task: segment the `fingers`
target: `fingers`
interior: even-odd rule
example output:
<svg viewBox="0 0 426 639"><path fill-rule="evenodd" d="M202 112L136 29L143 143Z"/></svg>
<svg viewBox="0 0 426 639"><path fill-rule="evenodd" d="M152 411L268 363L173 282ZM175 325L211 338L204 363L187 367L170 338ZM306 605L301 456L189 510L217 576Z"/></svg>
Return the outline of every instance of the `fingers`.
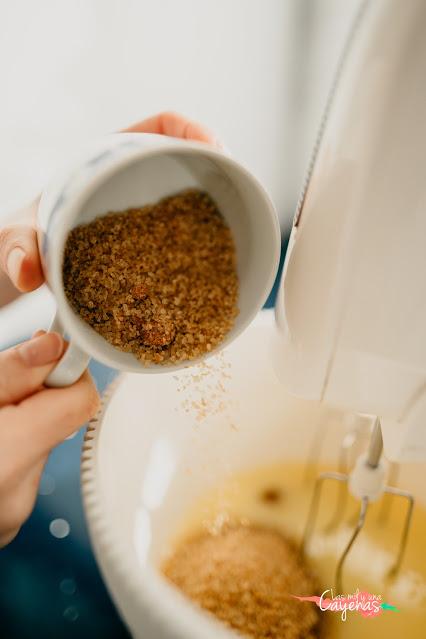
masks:
<svg viewBox="0 0 426 639"><path fill-rule="evenodd" d="M99 406L99 397L95 386L87 370L78 381L70 387L44 389L14 406L7 406L0 411L0 419L7 419L9 436L14 438L15 446L19 445L21 457L27 464L45 454L71 434L88 420L95 415Z"/></svg>
<svg viewBox="0 0 426 639"><path fill-rule="evenodd" d="M0 549L9 544L17 535L20 529L20 527L16 528L6 532L2 532L0 535Z"/></svg>
<svg viewBox="0 0 426 639"><path fill-rule="evenodd" d="M37 237L35 229L29 225L18 225L8 226L0 230L0 266L10 278L12 282L20 291L25 292L33 290L42 284L44 280L39 254L37 241Z"/></svg>
<svg viewBox="0 0 426 639"><path fill-rule="evenodd" d="M17 346L0 353L0 407L9 404L13 404L27 397L40 388L47 376L63 353L65 344L61 336L56 333L48 333L38 332L35 337Z"/></svg>
<svg viewBox="0 0 426 639"><path fill-rule="evenodd" d="M49 451L96 413L99 403L97 391L87 371L73 386L61 389L42 389L30 397L17 404L9 404L0 409L0 547L10 542L16 535L33 508L42 471ZM34 343L49 336L41 335L27 343L26 352L19 355L25 360L38 364L40 356L40 349L34 347Z"/></svg>
<svg viewBox="0 0 426 639"><path fill-rule="evenodd" d="M19 531L21 526L31 514L37 494L38 487L43 469L47 460L47 456L45 456L29 468L25 468L23 472L16 465L12 468L12 472L7 472L7 464L5 473L4 464L0 470L0 548L12 541Z"/></svg>
<svg viewBox="0 0 426 639"><path fill-rule="evenodd" d="M223 148L221 144L207 128L174 112L164 112L139 122L124 130L126 132L156 133L173 137L199 141L208 143L219 148Z"/></svg>

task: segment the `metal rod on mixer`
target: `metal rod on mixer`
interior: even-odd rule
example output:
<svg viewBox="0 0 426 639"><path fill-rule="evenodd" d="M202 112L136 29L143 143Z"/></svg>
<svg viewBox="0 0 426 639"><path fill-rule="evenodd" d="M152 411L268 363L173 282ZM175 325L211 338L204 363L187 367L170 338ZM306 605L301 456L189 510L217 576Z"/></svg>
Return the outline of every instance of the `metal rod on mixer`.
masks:
<svg viewBox="0 0 426 639"><path fill-rule="evenodd" d="M333 515L328 523L324 528L324 532L327 534L331 533L338 525L341 519L342 513L344 512L348 496L348 492L344 482L340 482ZM342 445L338 468L339 473L347 475L348 462L347 461L347 451Z"/></svg>
<svg viewBox="0 0 426 639"><path fill-rule="evenodd" d="M302 552L305 552L307 546L311 537L316 522L321 494L324 481L328 479L343 482L347 482L348 476L344 474L333 472L324 472L316 480L313 494L303 537L301 547Z"/></svg>
<svg viewBox="0 0 426 639"><path fill-rule="evenodd" d="M409 493L393 487L387 486L385 489L385 493L408 499L408 508L400 543L399 549L395 563L389 571L387 577L390 578L394 578L398 572L402 562L406 547L413 513L414 503L414 497Z"/></svg>
<svg viewBox="0 0 426 639"><path fill-rule="evenodd" d="M391 494L386 494L382 502L378 517L378 520L381 525L384 525L387 521L390 515L392 500L390 495L394 493L389 493ZM398 482L400 467L396 462L390 464L388 477L388 481L391 487L396 488Z"/></svg>
<svg viewBox="0 0 426 639"><path fill-rule="evenodd" d="M373 469L377 468L383 451L383 441L381 428L380 421L378 417L376 417L373 427L372 433L368 450L366 463Z"/></svg>
<svg viewBox="0 0 426 639"><path fill-rule="evenodd" d="M383 452L383 441L380 421L377 416L374 421L367 451L367 458L365 463L374 470L378 465ZM358 512L354 512L348 520L349 525L356 525L359 516Z"/></svg>
<svg viewBox="0 0 426 639"><path fill-rule="evenodd" d="M357 524L356 525L351 537L342 555L341 556L336 569L335 586L338 594L343 594L342 577L343 569L345 561L350 551L360 532L364 525L369 501L367 497L363 497L361 502L361 506Z"/></svg>
<svg viewBox="0 0 426 639"><path fill-rule="evenodd" d="M348 493L342 481L339 487L338 495L336 500L334 512L329 522L324 529L324 533L331 533L338 525L342 517L342 513L344 512L348 498ZM349 453L356 441L357 436L355 430L352 430L344 436L340 449L338 468L338 472L347 475L349 467Z"/></svg>

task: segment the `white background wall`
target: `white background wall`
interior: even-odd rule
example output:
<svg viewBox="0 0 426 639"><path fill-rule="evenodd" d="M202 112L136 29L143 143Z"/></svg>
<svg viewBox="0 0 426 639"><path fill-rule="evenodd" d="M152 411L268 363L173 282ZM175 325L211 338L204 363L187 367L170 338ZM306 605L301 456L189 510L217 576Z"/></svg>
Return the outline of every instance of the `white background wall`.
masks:
<svg viewBox="0 0 426 639"><path fill-rule="evenodd" d="M178 110L209 125L237 157L254 171L272 194L284 225L289 224L333 68L357 0L166 0L0 0L0 216L23 204L40 190L61 157L81 140L119 128L143 117L164 109Z"/></svg>

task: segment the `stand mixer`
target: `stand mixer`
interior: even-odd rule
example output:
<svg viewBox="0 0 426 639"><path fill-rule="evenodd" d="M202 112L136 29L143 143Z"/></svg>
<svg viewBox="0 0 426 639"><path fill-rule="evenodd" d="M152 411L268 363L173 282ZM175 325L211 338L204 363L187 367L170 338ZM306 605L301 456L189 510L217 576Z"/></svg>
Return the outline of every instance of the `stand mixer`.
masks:
<svg viewBox="0 0 426 639"><path fill-rule="evenodd" d="M426 460L426 287L421 278L426 271L426 189L424 175L426 88L424 81L426 66L426 3L422 0L378 0L363 3L334 84L307 179L295 217L276 305L275 365L281 381L292 394L372 417L372 426L368 451L358 458L351 473L324 473L317 478L304 537L304 549L308 544L316 524L323 483L331 479L345 484L361 504L351 537L337 564L335 582L337 592L342 592L344 562L365 522L369 503L386 493L403 498L407 504L406 517L390 576L395 576L401 564L408 536L414 503L411 494L386 484L387 469L381 451L392 462L420 462Z"/></svg>

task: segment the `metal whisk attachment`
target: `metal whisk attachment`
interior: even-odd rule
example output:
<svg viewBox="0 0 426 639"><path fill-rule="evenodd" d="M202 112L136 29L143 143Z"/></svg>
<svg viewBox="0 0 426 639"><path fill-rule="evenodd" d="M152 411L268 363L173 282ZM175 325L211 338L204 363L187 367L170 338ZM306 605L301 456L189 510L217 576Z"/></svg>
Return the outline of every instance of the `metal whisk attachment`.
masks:
<svg viewBox="0 0 426 639"><path fill-rule="evenodd" d="M337 472L326 472L319 475L316 480L302 543L302 551L306 550L316 525L323 486L326 481L330 480L347 484L350 492L361 501L357 520L352 533L338 561L335 576L335 588L337 593L343 593L343 586L342 582L344 566L350 552L365 523L368 507L370 503L375 501L385 493L394 496L404 498L407 502L407 511L395 560L388 572L387 578L394 578L400 569L407 543L411 523L414 504L414 498L410 493L385 484L385 467L382 460L383 442L380 421L376 418L373 428L367 452L358 457L354 468L350 474Z"/></svg>

